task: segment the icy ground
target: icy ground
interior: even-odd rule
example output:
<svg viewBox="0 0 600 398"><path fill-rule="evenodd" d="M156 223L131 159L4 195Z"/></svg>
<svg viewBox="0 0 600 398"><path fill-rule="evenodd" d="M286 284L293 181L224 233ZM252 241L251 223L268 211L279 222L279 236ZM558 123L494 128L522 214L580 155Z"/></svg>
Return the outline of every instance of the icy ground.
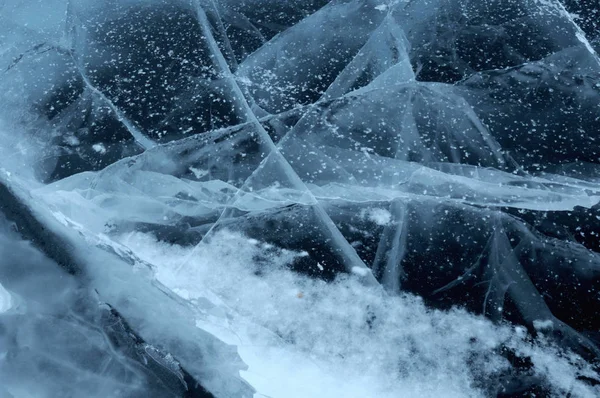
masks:
<svg viewBox="0 0 600 398"><path fill-rule="evenodd" d="M590 0L0 0L0 397L385 397L600 397L600 39L600 5Z"/></svg>
<svg viewBox="0 0 600 398"><path fill-rule="evenodd" d="M248 369L240 374L257 389L257 397L422 397L483 397L489 394L485 389L486 381L501 374L511 366L499 353L505 345L532 359L534 376L550 379L556 397L570 393L574 396L593 397L599 392L575 380L580 375L594 376L594 371L576 356L561 354L542 337L534 343L525 338L526 331L522 327L494 326L491 322L458 309L445 312L427 309L419 298L411 295L392 297L377 289L369 288L349 277L342 277L330 284L291 273L286 267L294 257L307 254L280 250L236 234L224 232L194 250L158 242L147 234L131 233L120 236L119 240L146 261L157 264L156 277L186 300L209 300L217 306L196 324L237 348Z"/></svg>

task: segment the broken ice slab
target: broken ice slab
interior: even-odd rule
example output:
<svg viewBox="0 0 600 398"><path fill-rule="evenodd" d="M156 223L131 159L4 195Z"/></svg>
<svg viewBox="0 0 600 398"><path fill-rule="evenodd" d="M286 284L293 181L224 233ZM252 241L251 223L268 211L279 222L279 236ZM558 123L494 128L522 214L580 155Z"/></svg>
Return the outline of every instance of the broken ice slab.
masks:
<svg viewBox="0 0 600 398"><path fill-rule="evenodd" d="M508 160L493 137L464 100L453 91L452 87L444 85L412 82L380 86L376 81L364 88L338 99L321 103L310 110L288 134L325 152L327 147L339 148L360 153L371 154L417 162L451 162L501 168L507 167ZM286 144L284 138L279 144L291 162L296 154L306 152L304 148L295 144Z"/></svg>
<svg viewBox="0 0 600 398"><path fill-rule="evenodd" d="M72 35L75 57L89 81L122 111L124 115L150 138L162 142L192 134L237 124L242 120L235 110L239 100L222 79L226 79L216 59L223 56L218 46L211 45L214 38L206 35L212 29L197 13L196 8L202 6L177 2L167 2L157 5L136 1L129 4L108 4L85 7L81 5L74 8ZM144 38L140 38L140 32L144 32Z"/></svg>
<svg viewBox="0 0 600 398"><path fill-rule="evenodd" d="M329 86L343 70L367 41L372 33L383 20L386 14L376 9L378 2L369 0L353 0L351 1L334 1L271 40L245 59L236 73L238 80L246 85L256 103L261 107L271 113L279 113L299 105L313 103L323 95ZM361 74L363 70L355 70L353 74ZM347 71L349 79L353 71Z"/></svg>
<svg viewBox="0 0 600 398"><path fill-rule="evenodd" d="M265 0L119 1L74 0L48 11L48 28L35 16L27 29L20 12L37 3L4 2L6 29L0 29L0 65L7 69L1 84L3 111L0 122L3 166L22 173L36 163L43 181L60 180L32 192L38 212L50 207L75 248L85 246L81 269L93 268L90 280L143 338L165 341L183 364L195 363L194 339L202 340L183 319L203 309L177 305L172 294L151 282L152 269L131 276L117 265L123 262L143 266L127 247L110 241L131 230L152 234L147 250L182 250L189 257L172 260L194 268L197 255L210 256L224 230L243 232L269 253L284 249L302 252L292 270L334 282L318 281L321 292L337 291L347 272L383 285L390 293L410 292L422 295L431 308L464 306L493 320L526 324L534 335L566 338L561 347L585 354L597 350L584 337L599 332L593 309L597 300L597 220L598 184L595 133L598 70L592 31L555 1L524 0L473 2L426 0L395 2L346 0L270 2ZM71 272L79 269L51 233L41 236L45 223L33 235L50 255L68 262ZM141 357L151 359L180 379L174 363L151 349ZM173 324L185 326L176 332L163 325L160 315L180 310ZM262 265L256 265L257 281L277 285ZM223 380L232 381L243 366L231 366ZM358 289L371 300L384 289ZM360 327L378 327L370 312ZM255 298L228 288L235 297ZM163 297L167 304L146 308ZM299 276L278 268L287 279ZM191 246L182 249L161 243Z"/></svg>
<svg viewBox="0 0 600 398"><path fill-rule="evenodd" d="M224 0L217 3L222 20L229 42L238 62L242 61L276 35L293 26L301 20L327 4L329 0L291 0L280 2L274 2L267 0Z"/></svg>
<svg viewBox="0 0 600 398"><path fill-rule="evenodd" d="M234 347L228 346L195 326L194 319L202 315L188 303L179 300L165 288L155 281L149 265L139 260L130 252L72 222L59 213L54 212L40 201L36 201L21 184L18 178L8 176L3 172L1 176L1 209L8 219L15 223L20 233L69 273L76 276L85 288L97 292L99 299L108 303L127 319L129 323L146 342L158 344L174 355L186 369L210 391L220 395L246 397L252 395L251 388L239 378L239 370L245 366L239 358ZM169 314L169 319L164 319L163 314Z"/></svg>
<svg viewBox="0 0 600 398"><path fill-rule="evenodd" d="M218 130L155 147L138 156L122 160L97 173L81 173L46 186L38 191L47 200L76 221L97 232L101 232L107 222L116 226L121 223L134 222L158 224L175 224L188 218L212 220L220 214L225 206L235 199L236 194L270 153L271 147L264 143L253 124L246 124L241 126ZM284 176L277 174L280 178L271 181L281 187ZM274 192L268 183L263 193ZM75 207L70 204L74 200L80 204ZM97 216L91 219L90 211ZM274 172L280 168L271 168ZM257 188L255 194L259 195Z"/></svg>
<svg viewBox="0 0 600 398"><path fill-rule="evenodd" d="M396 13L411 45L411 59L416 71L417 79L421 81L454 82L461 80L476 72L511 67L545 58L553 53L579 44L578 28L558 0L543 1L533 0L458 1L422 0L409 2L397 2L391 12Z"/></svg>
<svg viewBox="0 0 600 398"><path fill-rule="evenodd" d="M102 93L89 84L89 80L82 76L69 49L46 43L42 43L14 63L4 74L2 100L6 107L14 110L11 123L24 131L22 141L29 142L31 149L35 148L36 154L33 167L40 181L53 181L83 171L101 169L118 160L141 152L147 140Z"/></svg>
<svg viewBox="0 0 600 398"><path fill-rule="evenodd" d="M244 100L239 92L232 90L232 83L215 59L223 56L208 38L202 39L203 31L212 29L199 19L195 9L179 4L145 5L139 2L118 5L106 3L91 5L84 1L77 1L67 8L61 40L43 37L14 43L8 38L7 47L17 46L17 52L4 54L1 64L7 66L3 97L9 105L39 114L39 120L20 121L23 128L34 136L40 128L45 130L47 146L41 155L44 159L40 173L43 180L52 181L82 171L97 170L121 158L135 154L154 145L154 141L163 142L247 121ZM136 45L137 36L143 30L147 36L142 45ZM172 34L175 25L186 34Z"/></svg>
<svg viewBox="0 0 600 398"><path fill-rule="evenodd" d="M37 45L44 44L51 46L58 45L63 41L68 22L68 1L60 0L29 0L25 1L15 0L5 0L0 5L0 20L2 24L0 39L0 70L4 70L14 61L27 56L27 52Z"/></svg>
<svg viewBox="0 0 600 398"><path fill-rule="evenodd" d="M109 306L99 303L93 291L82 285L82 281L61 269L59 265L40 252L29 242L22 240L15 228L0 214L0 252L4 261L0 265L0 279L4 284L0 292L10 291L12 306L0 308L0 325L3 331L0 341L0 384L17 396L35 394L42 396L64 395L98 397L114 396L141 397L170 397L181 396L210 397L172 357L149 345L127 327L126 321Z"/></svg>
<svg viewBox="0 0 600 398"><path fill-rule="evenodd" d="M597 163L600 156L600 149L597 137L598 120L600 111L597 105L600 100L600 87L597 82L600 76L600 64L597 57L581 44L575 47L557 53L539 62L530 63L506 70L483 72L463 81L458 89L464 96L501 146L521 165L532 172L538 172L557 164L579 162Z"/></svg>
<svg viewBox="0 0 600 398"><path fill-rule="evenodd" d="M334 99L365 86L375 86L380 88L384 86L404 83L415 79L409 56L410 47L400 23L391 15L387 15L370 36L362 48L357 52L355 56L336 77L323 95L323 99ZM377 79L377 83L372 82Z"/></svg>

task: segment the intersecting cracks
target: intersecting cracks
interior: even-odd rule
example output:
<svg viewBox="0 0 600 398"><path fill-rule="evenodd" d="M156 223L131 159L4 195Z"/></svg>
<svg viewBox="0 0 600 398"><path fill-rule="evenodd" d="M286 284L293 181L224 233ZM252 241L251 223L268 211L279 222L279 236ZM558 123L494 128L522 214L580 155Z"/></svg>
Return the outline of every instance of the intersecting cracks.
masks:
<svg viewBox="0 0 600 398"><path fill-rule="evenodd" d="M145 136L124 114L106 95L91 82L84 69L80 64L73 49L64 48L58 45L43 42L24 52L14 59L5 71L5 73L9 71L20 63L25 57L40 55L52 51L54 51L71 59L76 68L79 75L87 88L105 103L117 117L118 121L125 127L141 148L145 150L156 146L156 143Z"/></svg>
<svg viewBox="0 0 600 398"><path fill-rule="evenodd" d="M270 160L275 160L292 186L308 196L318 216L319 221L330 234L335 244L345 258L349 272L352 267L367 268L355 251L343 238L340 232L317 200L280 151L280 146L275 144L250 107L242 90L235 78L211 31L207 15L198 0L194 0L199 26L210 50L214 64L218 71L229 84L232 91L233 102L237 102L242 115L249 125L255 128L260 140L270 148L270 154L264 159L262 164ZM234 203L244 192L244 187L263 169L259 166L246 180L244 184L238 188L230 203ZM227 216L227 206L205 236L209 236L222 218ZM197 247L183 260L178 269L184 266L193 255ZM364 281L373 284L377 284L372 275Z"/></svg>
<svg viewBox="0 0 600 398"><path fill-rule="evenodd" d="M112 110L119 120L132 136L138 144L145 150L156 146L156 143L144 135L124 114L107 96L92 83L83 68L77 60L73 51L71 51L70 55L77 68L80 75L87 88L101 99Z"/></svg>
<svg viewBox="0 0 600 398"><path fill-rule="evenodd" d="M490 250L492 240L491 236L486 245L472 265L467 269L459 277L447 284L433 291L432 294L436 295L453 288L458 286L463 283L470 278L475 278L476 276L474 275L477 269L481 267L484 258ZM478 284L487 283L486 281L476 283Z"/></svg>
<svg viewBox="0 0 600 398"><path fill-rule="evenodd" d="M218 26L217 27L224 41L225 48L229 54L229 59L234 69L237 69L238 65L235 57L235 53L232 47L226 32L226 28L224 26L222 22L223 20L220 14L219 9L217 5L214 0L210 0L211 5L214 12L217 18L217 22ZM191 0L195 2L199 0Z"/></svg>
<svg viewBox="0 0 600 398"><path fill-rule="evenodd" d="M46 42L41 43L36 45L30 49L25 51L16 57L8 66L4 72L6 73L13 68L26 57L36 55L40 55L50 51L55 50L60 51L59 47L53 45Z"/></svg>

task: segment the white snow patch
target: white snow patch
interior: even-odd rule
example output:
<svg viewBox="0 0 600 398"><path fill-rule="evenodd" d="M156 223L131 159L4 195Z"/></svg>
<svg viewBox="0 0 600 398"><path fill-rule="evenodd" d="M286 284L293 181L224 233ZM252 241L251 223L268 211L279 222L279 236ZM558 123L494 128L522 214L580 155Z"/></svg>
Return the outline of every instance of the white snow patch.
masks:
<svg viewBox="0 0 600 398"><path fill-rule="evenodd" d="M67 135L65 138L66 143L71 146L76 146L80 145L80 141L76 136L72 135Z"/></svg>
<svg viewBox="0 0 600 398"><path fill-rule="evenodd" d="M118 239L142 259L155 265L158 280L191 302L202 303L196 325L227 343L236 345L240 356L249 368L240 375L258 391L255 397L287 398L374 397L381 398L404 397L484 397L487 393L477 388L477 380L488 380L510 365L499 353L502 344L531 357L534 373L551 381L557 396L572 392L582 397L595 397L600 391L578 381L576 376L590 371L578 357L565 357L548 345L533 345L526 340L524 330L495 325L485 319L456 308L445 312L427 309L420 298L411 295L389 296L381 289L365 286L352 276L339 277L331 284L292 273L288 266L300 253L265 246L238 234L221 231L211 237L209 245L203 243L192 249L157 242L153 237L140 233L124 234ZM213 304L211 310L203 310L207 301Z"/></svg>

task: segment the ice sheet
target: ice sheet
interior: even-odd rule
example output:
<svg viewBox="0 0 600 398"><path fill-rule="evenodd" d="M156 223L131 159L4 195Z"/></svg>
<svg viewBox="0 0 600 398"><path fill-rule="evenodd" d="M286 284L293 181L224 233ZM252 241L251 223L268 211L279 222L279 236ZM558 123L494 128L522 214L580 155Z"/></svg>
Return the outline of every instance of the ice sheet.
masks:
<svg viewBox="0 0 600 398"><path fill-rule="evenodd" d="M13 224L1 232L12 242L31 241L38 268L62 268L89 300L95 294L105 305L94 315L113 314L122 333L137 337L129 353L169 371L144 373L128 396L148 392L147 385L166 383L176 397L191 377L216 396L290 396L292 390L301 396L483 396L513 394L595 396L600 380L593 367L600 357L598 305L600 298L600 189L599 170L600 68L597 7L578 1L539 0L479 1L437 0L289 0L51 0L6 1L0 2L0 190L2 212ZM0 317L14 336L20 334L14 313L31 298L16 291L11 280L0 278ZM74 366L69 353L96 349L113 358L101 339L85 343L59 338L62 326L51 327L62 366ZM97 368L74 390L111 395L96 388ZM36 329L33 312L19 313L29 331ZM42 353L48 344L32 331L31 345ZM25 394L26 385L14 382L5 394ZM4 379L15 371L0 351ZM92 333L67 322L63 328L84 335ZM52 301L46 310L69 312ZM24 285L36 286L41 282L33 276ZM18 261L1 264L8 273ZM63 381L44 379L58 389Z"/></svg>

